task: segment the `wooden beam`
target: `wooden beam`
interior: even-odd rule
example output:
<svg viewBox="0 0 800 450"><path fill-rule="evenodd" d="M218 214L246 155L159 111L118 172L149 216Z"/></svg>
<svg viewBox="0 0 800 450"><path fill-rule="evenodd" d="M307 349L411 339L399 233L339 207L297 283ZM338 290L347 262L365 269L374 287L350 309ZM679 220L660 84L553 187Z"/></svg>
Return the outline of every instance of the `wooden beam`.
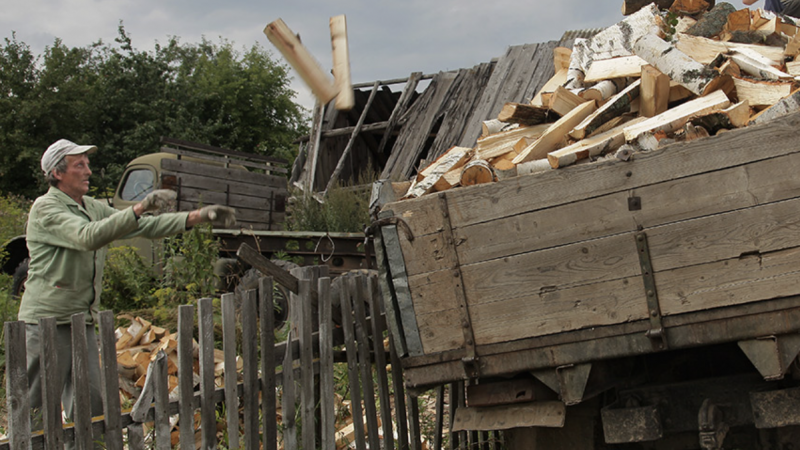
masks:
<svg viewBox="0 0 800 450"><path fill-rule="evenodd" d="M338 110L350 111L355 105L354 94L351 79L349 50L348 43L346 19L345 15L339 15L330 18L331 41L333 57L333 71L335 87L338 92L336 99L335 106Z"/></svg>
<svg viewBox="0 0 800 450"><path fill-rule="evenodd" d="M640 105L640 114L645 117L651 117L665 112L668 108L670 93L670 78L651 65L647 65L642 68L641 76Z"/></svg>
<svg viewBox="0 0 800 450"><path fill-rule="evenodd" d="M302 44L295 34L289 28L282 19L278 19L267 25L264 32L269 40L280 52L289 63L298 73L322 104L328 104L337 94L336 88L310 53Z"/></svg>
<svg viewBox="0 0 800 450"><path fill-rule="evenodd" d="M516 164L524 162L546 158L547 153L556 150L558 146L564 142L567 133L571 130L589 115L596 110L596 103L593 101L588 101L575 108L549 127L539 139L524 149L513 161Z"/></svg>
<svg viewBox="0 0 800 450"><path fill-rule="evenodd" d="M693 116L703 114L707 112L728 107L730 105L730 101L723 91L716 91L704 97L700 97L668 110L664 113L646 120L640 123L626 127L624 131L627 142L634 141L641 133L662 131L666 133L670 133L680 128Z"/></svg>
<svg viewBox="0 0 800 450"><path fill-rule="evenodd" d="M617 126L603 133L581 140L561 149L548 153L547 158L551 167L555 169L570 165L580 160L595 156L612 152L616 150L625 143L624 129L628 127L644 121L645 117L640 117L628 122Z"/></svg>
<svg viewBox="0 0 800 450"><path fill-rule="evenodd" d="M575 139L582 139L593 132L605 123L612 119L630 111L631 107L631 102L639 96L640 90L641 80L637 80L613 97L593 113L589 115L569 132L570 136Z"/></svg>
<svg viewBox="0 0 800 450"><path fill-rule="evenodd" d="M641 67L648 64L648 62L639 57L634 55L626 56L603 60L594 61L586 74L584 81L586 83L593 83L604 80L616 78L633 77L639 77L641 73Z"/></svg>
<svg viewBox="0 0 800 450"><path fill-rule="evenodd" d="M633 44L634 53L668 76L697 95L705 95L717 89L726 82L726 77L696 61L669 43L654 35L645 35Z"/></svg>

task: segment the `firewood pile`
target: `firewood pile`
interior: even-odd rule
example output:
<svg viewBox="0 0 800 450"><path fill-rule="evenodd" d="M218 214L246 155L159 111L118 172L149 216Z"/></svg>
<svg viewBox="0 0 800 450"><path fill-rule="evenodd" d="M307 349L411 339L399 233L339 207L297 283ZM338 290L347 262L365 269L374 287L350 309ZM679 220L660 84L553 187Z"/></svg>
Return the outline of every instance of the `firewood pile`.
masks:
<svg viewBox="0 0 800 450"><path fill-rule="evenodd" d="M528 103L506 103L496 118L483 122L483 132L474 147L454 147L419 171L403 198L412 198L457 187L493 182L504 178L561 168L575 163L616 158L627 161L641 151L651 151L677 141L688 141L771 120L800 109L800 58L800 21L763 10L737 9L729 3L710 4L704 0L660 1L643 7L634 0L625 0L623 11L629 17L588 39L576 39L572 49L561 47L554 50L555 74Z"/></svg>

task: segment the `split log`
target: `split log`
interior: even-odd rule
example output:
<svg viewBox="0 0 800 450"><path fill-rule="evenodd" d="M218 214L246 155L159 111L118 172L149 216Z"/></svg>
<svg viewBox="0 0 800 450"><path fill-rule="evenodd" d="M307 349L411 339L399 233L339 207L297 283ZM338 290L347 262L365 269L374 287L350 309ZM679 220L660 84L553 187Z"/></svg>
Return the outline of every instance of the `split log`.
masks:
<svg viewBox="0 0 800 450"><path fill-rule="evenodd" d="M527 162L516 165L518 176L525 175L529 175L544 172L552 169L548 160L546 159L541 159Z"/></svg>
<svg viewBox="0 0 800 450"><path fill-rule="evenodd" d="M626 127L624 131L627 142L633 142L641 133L650 132L662 131L670 133L682 127L691 117L709 112L718 109L726 108L730 105L730 101L723 91L716 91L704 97L700 97L668 110L666 112L637 124Z"/></svg>
<svg viewBox="0 0 800 450"><path fill-rule="evenodd" d="M596 110L596 104L592 101L582 103L549 127L539 139L523 150L518 157L513 160L514 164L540 159L546 158L547 153L556 150L558 146L562 143L570 130L571 130L588 116Z"/></svg>
<svg viewBox="0 0 800 450"><path fill-rule="evenodd" d="M354 93L351 78L346 19L345 15L339 15L330 18L329 22L331 35L331 41L333 57L333 72L335 88L338 92L335 103L336 110L350 111L355 105Z"/></svg>
<svg viewBox="0 0 800 450"><path fill-rule="evenodd" d="M709 64L716 59L719 54L725 54L738 49L747 48L755 51L771 60L774 63L780 65L784 59L784 51L783 47L776 47L722 42L709 39L685 34L678 35L678 40L674 47L701 64Z"/></svg>
<svg viewBox="0 0 800 450"><path fill-rule="evenodd" d="M631 120L633 116L631 112L631 114L624 114L621 116L613 118L602 125L591 133L587 134L584 139L588 139L592 137L608 131Z"/></svg>
<svg viewBox="0 0 800 450"><path fill-rule="evenodd" d="M770 107L762 111L750 120L749 124L760 124L768 122L778 118L795 112L800 111L800 90L796 90L792 95L782 99Z"/></svg>
<svg viewBox="0 0 800 450"><path fill-rule="evenodd" d="M131 342L133 338L130 333L126 331L121 332L123 333L118 337L116 342L115 347L117 351L123 350L131 346Z"/></svg>
<svg viewBox="0 0 800 450"><path fill-rule="evenodd" d="M555 71L557 72L563 69L568 69L571 56L572 52L572 49L564 47L557 47L553 50L554 58L554 63Z"/></svg>
<svg viewBox="0 0 800 450"><path fill-rule="evenodd" d="M616 150L625 143L624 128L635 124L645 120L645 118L641 117L632 121L618 126L598 135L584 139L561 149L548 153L547 158L551 167L555 169L563 167L574 163L579 160L600 155L611 152Z"/></svg>
<svg viewBox="0 0 800 450"><path fill-rule="evenodd" d="M683 16L678 19L678 24L674 26L675 33L674 31L673 35L678 35L686 32L686 31L697 23L697 20L689 16Z"/></svg>
<svg viewBox="0 0 800 450"><path fill-rule="evenodd" d="M749 31L751 26L751 12L747 7L729 14L724 29L730 32L737 31Z"/></svg>
<svg viewBox="0 0 800 450"><path fill-rule="evenodd" d="M568 74L568 70L565 69L561 69L554 74L542 87L533 98L530 103L533 106L543 107L547 105L541 100L544 93L551 93L555 91L557 87L564 85L567 81Z"/></svg>
<svg viewBox="0 0 800 450"><path fill-rule="evenodd" d="M549 100L548 105L549 110L562 117L567 114L573 109L579 105L587 101L576 94L562 87L558 87Z"/></svg>
<svg viewBox="0 0 800 450"><path fill-rule="evenodd" d="M800 61L793 61L795 62L790 62L786 63L786 71L791 75L795 77L796 77L800 76Z"/></svg>
<svg viewBox="0 0 800 450"><path fill-rule="evenodd" d="M770 21L773 17L773 13L767 12L760 8L753 11L752 10L751 29L756 29L764 25Z"/></svg>
<svg viewBox="0 0 800 450"><path fill-rule="evenodd" d="M610 98L617 94L620 90L624 89L627 83L627 78L618 78L616 79L604 80L599 82L590 88L585 89L580 92L579 96L587 100L595 100L598 105L602 105Z"/></svg>
<svg viewBox="0 0 800 450"><path fill-rule="evenodd" d="M692 118L689 122L696 126L701 126L711 134L714 135L720 130L728 130L745 126L750 117L750 109L749 104L746 100L719 111L714 111Z"/></svg>
<svg viewBox="0 0 800 450"><path fill-rule="evenodd" d="M638 11L653 2L652 0L624 0L622 7L622 14L626 16L630 15ZM675 0L656 0L656 4L659 9L664 10L668 9L672 4Z"/></svg>
<svg viewBox="0 0 800 450"><path fill-rule="evenodd" d="M499 121L507 123L516 123L527 126L540 124L549 121L548 108L540 107L518 103L506 102L497 117Z"/></svg>
<svg viewBox="0 0 800 450"><path fill-rule="evenodd" d="M782 21L780 27L780 33L785 35L790 38L796 36L800 30L800 28L795 24L793 24Z"/></svg>
<svg viewBox="0 0 800 450"><path fill-rule="evenodd" d="M714 1L698 0L675 0L672 4L669 9L671 12L683 15L696 15L707 11L714 6Z"/></svg>
<svg viewBox="0 0 800 450"><path fill-rule="evenodd" d="M468 186L492 182L496 180L494 173L490 164L484 160L473 160L464 166L462 170L460 182L462 186Z"/></svg>
<svg viewBox="0 0 800 450"><path fill-rule="evenodd" d="M710 38L715 36L720 33L728 22L728 15L736 12L736 8L729 3L725 2L718 3L709 11L704 14L693 27L687 30L686 34Z"/></svg>
<svg viewBox="0 0 800 450"><path fill-rule="evenodd" d="M640 93L641 80L637 80L615 96L608 100L604 105L588 116L573 129L569 131L569 135L575 139L582 139L613 118L618 117L625 113L629 112L632 100L638 97Z"/></svg>
<svg viewBox="0 0 800 450"><path fill-rule="evenodd" d="M641 67L649 63L638 56L631 55L604 60L598 60L594 61L588 70L585 77L585 83L593 83L609 79L631 77L639 77L641 72Z"/></svg>
<svg viewBox="0 0 800 450"><path fill-rule="evenodd" d="M425 178L414 184L405 195L406 198L412 198L421 196L436 189L436 185L448 171L465 164L472 152L472 148L460 147L453 147L440 157L432 164L420 173Z"/></svg>
<svg viewBox="0 0 800 450"><path fill-rule="evenodd" d="M645 117L652 117L662 113L668 109L670 93L670 78L651 65L642 66L641 78L640 101L640 114Z"/></svg>
<svg viewBox="0 0 800 450"><path fill-rule="evenodd" d="M735 62L728 58L717 70L721 73L719 74L727 75L733 77L741 77L741 70L739 66Z"/></svg>
<svg viewBox="0 0 800 450"><path fill-rule="evenodd" d="M757 30L750 30L746 31L724 31L719 34L720 41L750 45L755 45L777 47L784 48L789 39L777 34L765 34Z"/></svg>
<svg viewBox="0 0 800 450"><path fill-rule="evenodd" d="M744 57L748 59L749 63L757 65L763 68L763 70L776 69L776 74L787 76L779 70L783 66L783 62L776 63L761 54L760 53L749 48L734 49L731 56Z"/></svg>
<svg viewBox="0 0 800 450"><path fill-rule="evenodd" d="M481 137L483 137L503 131L507 131L507 129L513 127L517 127L519 124L509 124L501 121L497 119L493 119L482 122L482 132Z"/></svg>
<svg viewBox="0 0 800 450"><path fill-rule="evenodd" d="M798 33L790 40L785 47L784 52L785 56L793 57L797 57L800 53L800 33Z"/></svg>
<svg viewBox="0 0 800 450"><path fill-rule="evenodd" d="M507 153L513 149L513 146L523 138L538 139L550 126L550 124L542 124L528 127L520 127L478 139L475 148L475 158L488 160Z"/></svg>
<svg viewBox="0 0 800 450"><path fill-rule="evenodd" d="M322 104L328 104L337 94L336 88L310 53L302 44L295 34L289 28L281 18L265 26L264 32L269 40L279 51L301 77Z"/></svg>
<svg viewBox="0 0 800 450"><path fill-rule="evenodd" d="M705 95L718 89L727 81L727 76L720 75L717 71L710 69L694 60L667 42L654 35L645 35L633 44L634 52L643 59L671 78L697 95Z"/></svg>
<svg viewBox="0 0 800 450"><path fill-rule="evenodd" d="M729 57L739 68L743 72L754 77L764 80L778 81L783 80L791 80L795 77L787 73L781 71L768 64L765 64L761 61L750 56L737 51Z"/></svg>
<svg viewBox="0 0 800 450"><path fill-rule="evenodd" d="M792 92L793 82L759 81L742 78L735 78L733 79L739 101L747 100L752 107L759 107L772 106L783 98L789 96Z"/></svg>

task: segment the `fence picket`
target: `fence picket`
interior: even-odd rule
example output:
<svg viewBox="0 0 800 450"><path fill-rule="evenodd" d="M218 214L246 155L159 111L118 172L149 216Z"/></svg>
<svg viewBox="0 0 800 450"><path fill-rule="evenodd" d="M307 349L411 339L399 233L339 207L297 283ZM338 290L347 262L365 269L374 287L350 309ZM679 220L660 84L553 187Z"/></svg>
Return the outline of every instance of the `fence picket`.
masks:
<svg viewBox="0 0 800 450"><path fill-rule="evenodd" d="M361 403L362 399L359 381L358 356L358 351L355 340L355 334L352 303L355 295L355 284L348 281L344 283L340 303L342 310L342 327L345 337L345 344L347 360L351 399L351 414L353 418L354 434L357 450L366 450L366 443L362 409Z"/></svg>
<svg viewBox="0 0 800 450"><path fill-rule="evenodd" d="M74 426L76 450L91 450L93 443L91 402L90 393L90 384L88 376L89 366L87 344L87 329L83 312L71 315L72 331L72 374L74 394Z"/></svg>
<svg viewBox="0 0 800 450"><path fill-rule="evenodd" d="M299 334L301 378L301 403L302 439L303 448L316 448L316 443L314 414L316 407L316 402L313 365L314 357L312 345L313 323L311 301L310 302L311 282L308 278L298 280L298 295L301 307Z"/></svg>
<svg viewBox="0 0 800 450"><path fill-rule="evenodd" d="M198 301L199 344L201 395L201 429L202 437L201 446L202 450L216 449L216 423L214 394L215 390L214 371L214 331L212 298L203 298Z"/></svg>
<svg viewBox="0 0 800 450"><path fill-rule="evenodd" d="M171 433L170 418L168 413L169 395L168 368L168 355L162 350L158 352L155 361L150 363L156 365L156 369L154 372L154 406L155 448L158 450L171 450Z"/></svg>
<svg viewBox="0 0 800 450"><path fill-rule="evenodd" d="M409 422L410 446L411 450L422 450L419 411L418 397L409 393L407 395Z"/></svg>
<svg viewBox="0 0 800 450"><path fill-rule="evenodd" d="M56 349L57 322L55 318L41 318L38 324L41 342L40 349L42 408L43 427L45 440L44 448L48 450L62 450L64 444L61 401L61 393L62 387L58 381L57 366L58 355Z"/></svg>
<svg viewBox="0 0 800 450"><path fill-rule="evenodd" d="M401 363L395 347L395 339L392 335L391 329L389 329L390 365L391 363L392 382L394 394L395 410L395 421L398 431L398 444L399 450L409 450L409 433L407 416L406 411L406 398L404 393L402 364Z"/></svg>
<svg viewBox="0 0 800 450"><path fill-rule="evenodd" d="M194 432L194 417L193 394L194 387L193 354L194 305L179 305L178 310L178 345L177 349L178 363L178 386L180 397L179 414L180 437L179 441L181 449L194 448L195 443Z"/></svg>
<svg viewBox="0 0 800 450"><path fill-rule="evenodd" d="M119 377L117 369L117 357L115 344L116 340L114 332L114 312L106 310L99 313L99 322L101 365L101 382L104 399L105 444L108 450L122 450L121 408L119 393Z"/></svg>
<svg viewBox="0 0 800 450"><path fill-rule="evenodd" d="M361 373L361 380L363 392L368 435L369 449L380 448L380 441L377 418L377 412L372 375L372 367L370 363L370 357L369 332L367 327L364 303L366 296L366 279L361 276L353 276L348 279L349 284L353 282L356 294L353 298L353 308L355 315L355 328L358 345L358 350Z"/></svg>
<svg viewBox="0 0 800 450"><path fill-rule="evenodd" d="M379 391L381 424L383 432L384 441L383 450L394 450L394 445L393 432L391 416L391 402L388 383L388 376L386 370L387 361L385 351L383 344L383 336L385 329L385 323L381 314L378 300L379 296L377 278L368 278L369 288L367 298L370 311L375 360L375 368Z"/></svg>
<svg viewBox="0 0 800 450"><path fill-rule="evenodd" d="M444 404L445 386L441 385L437 387L435 411L434 441L433 450L441 450L442 448L443 427L444 415Z"/></svg>
<svg viewBox="0 0 800 450"><path fill-rule="evenodd" d="M320 411L321 421L320 448L325 449L335 448L335 422L333 364L333 338L331 292L331 280L327 276L319 279L317 288L319 303L319 349L320 371Z"/></svg>
<svg viewBox="0 0 800 450"><path fill-rule="evenodd" d="M221 295L222 309L223 337L224 367L224 378L227 428L228 436L228 449L235 450L239 448L239 422L238 418L239 402L237 387L236 340L235 294L231 293Z"/></svg>
<svg viewBox="0 0 800 450"><path fill-rule="evenodd" d="M133 423L127 427L127 436L128 450L145 450L143 425L140 423Z"/></svg>
<svg viewBox="0 0 800 450"><path fill-rule="evenodd" d="M257 294L255 290L249 290L245 294L242 306L241 322L242 330L243 389L244 425L244 445L247 450L259 450L258 422L258 399L257 348L256 342L257 324L257 313L256 298Z"/></svg>
<svg viewBox="0 0 800 450"><path fill-rule="evenodd" d="M277 425L276 420L268 420L276 416L276 391L274 329L274 320L273 279L269 277L264 277L259 280L259 313L261 325L261 379L263 430L263 450L277 450Z"/></svg>
<svg viewBox="0 0 800 450"><path fill-rule="evenodd" d="M25 332L25 322L5 322L4 333L6 344L6 388L10 443L13 449L27 449L31 447L30 403L28 395L27 366Z"/></svg>
<svg viewBox="0 0 800 450"><path fill-rule="evenodd" d="M283 428L282 432L284 445L284 450L296 450L298 447L297 443L295 414L296 410L295 404L296 398L296 393L294 373L294 358L293 345L286 345L286 350L282 367L282 386L283 390L282 401L282 418ZM287 344L291 343L295 335L294 331L290 329L287 339ZM292 298L291 305L297 305L295 294L291 294Z"/></svg>

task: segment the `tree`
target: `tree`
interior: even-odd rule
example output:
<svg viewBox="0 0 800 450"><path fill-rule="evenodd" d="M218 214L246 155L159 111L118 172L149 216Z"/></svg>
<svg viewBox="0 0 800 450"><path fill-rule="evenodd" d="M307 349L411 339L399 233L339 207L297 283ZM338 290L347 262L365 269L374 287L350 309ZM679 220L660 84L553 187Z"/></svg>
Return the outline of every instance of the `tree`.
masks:
<svg viewBox="0 0 800 450"><path fill-rule="evenodd" d="M92 156L93 184L101 193L114 188L127 162L138 156L159 150L159 137L166 136L247 152L279 157L291 162L297 149L291 142L306 132L307 112L293 101L295 93L290 89L288 68L278 63L258 44L241 54L227 41L212 43L204 39L198 44L181 44L177 37L171 37L165 45L156 45L153 51L137 51L121 24L115 43L109 45L98 42L87 47L68 49L58 39L39 56L33 56L29 47L12 36L0 49L0 178L0 191L34 197L45 190L40 175L39 160L45 148L59 138L97 145L101 150Z"/></svg>

